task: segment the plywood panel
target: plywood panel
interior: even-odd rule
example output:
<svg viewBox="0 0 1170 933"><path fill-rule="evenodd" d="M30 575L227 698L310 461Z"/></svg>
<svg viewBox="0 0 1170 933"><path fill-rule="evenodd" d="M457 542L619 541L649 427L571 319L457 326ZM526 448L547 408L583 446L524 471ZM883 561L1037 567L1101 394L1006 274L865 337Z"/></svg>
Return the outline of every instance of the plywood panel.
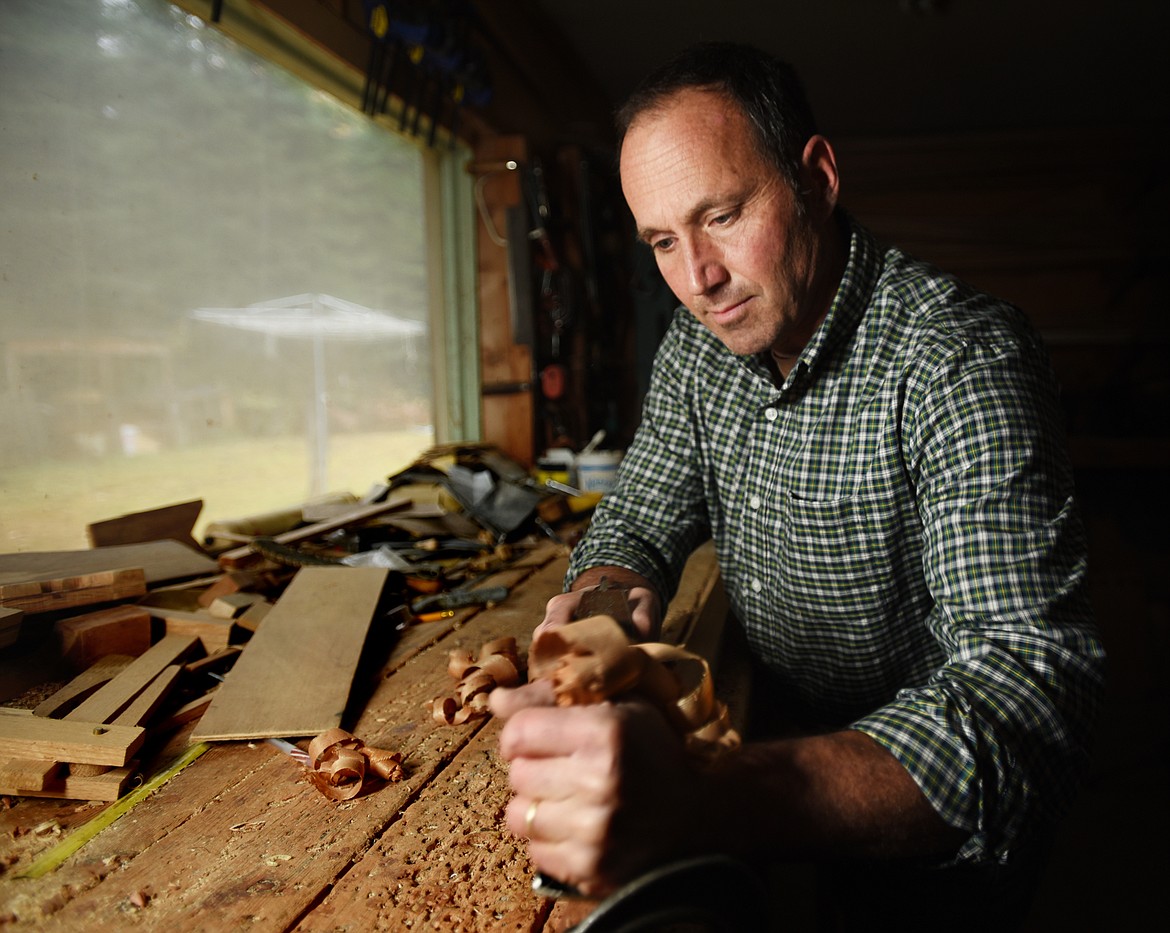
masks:
<svg viewBox="0 0 1170 933"><path fill-rule="evenodd" d="M196 728L193 741L315 735L340 724L365 639L388 575L382 568L307 567L300 570L248 644Z"/></svg>

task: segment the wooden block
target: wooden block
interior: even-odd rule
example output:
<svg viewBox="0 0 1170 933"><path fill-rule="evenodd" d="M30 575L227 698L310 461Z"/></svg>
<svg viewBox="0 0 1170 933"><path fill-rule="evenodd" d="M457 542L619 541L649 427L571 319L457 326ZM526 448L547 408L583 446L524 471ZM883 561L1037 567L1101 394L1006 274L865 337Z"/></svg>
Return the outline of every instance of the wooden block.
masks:
<svg viewBox="0 0 1170 933"><path fill-rule="evenodd" d="M248 644L193 732L192 741L316 735L340 724L369 626L380 602L389 571L380 568L306 567L299 571Z"/></svg>
<svg viewBox="0 0 1170 933"><path fill-rule="evenodd" d="M236 621L239 627L249 632L254 633L272 609L272 604L266 601L259 601L252 604Z"/></svg>
<svg viewBox="0 0 1170 933"><path fill-rule="evenodd" d="M205 653L210 654L220 651L230 646L234 632L234 621L230 619L221 619L208 615L199 618L169 614L164 617L166 635L183 636L197 638L201 644Z"/></svg>
<svg viewBox="0 0 1170 933"><path fill-rule="evenodd" d="M19 758L38 758L47 760L110 765L118 767L125 766L144 742L145 730L140 727L120 726L89 722L52 719L35 716L0 716L0 745L6 753Z"/></svg>
<svg viewBox="0 0 1170 933"><path fill-rule="evenodd" d="M116 800L124 794L138 769L136 760L124 767L109 769L98 775L84 776L62 773L46 782L42 789L15 787L0 780L0 793L31 797L92 800L106 802Z"/></svg>
<svg viewBox="0 0 1170 933"><path fill-rule="evenodd" d="M133 661L133 657L120 655L108 655L93 664L62 688L40 703L33 711L35 716L59 718L114 677Z"/></svg>
<svg viewBox="0 0 1170 933"><path fill-rule="evenodd" d="M18 639L24 614L23 610L12 608L0 608L0 649L16 643Z"/></svg>
<svg viewBox="0 0 1170 933"><path fill-rule="evenodd" d="M232 593L217 597L207 608L210 613L220 619L234 619L243 614L250 605L263 599L259 594L249 593Z"/></svg>
<svg viewBox="0 0 1170 933"><path fill-rule="evenodd" d="M146 594L145 574L142 568L124 568L120 569L20 582L0 583L0 606L21 609L28 613L55 611L86 605L138 597Z"/></svg>
<svg viewBox="0 0 1170 933"><path fill-rule="evenodd" d="M194 548L199 548L192 532L203 506L203 500L198 499L139 512L131 513L87 525L87 534L92 547L134 544L163 540L175 540Z"/></svg>
<svg viewBox="0 0 1170 933"><path fill-rule="evenodd" d="M168 666L174 663L193 648L197 640L193 636L167 635L66 716L67 719L102 723L111 722Z"/></svg>
<svg viewBox="0 0 1170 933"><path fill-rule="evenodd" d="M64 768L59 762L40 759L10 759L0 761L0 787L21 788L23 791L9 791L15 793L19 793L28 790L43 791L55 779L64 773Z"/></svg>
<svg viewBox="0 0 1170 933"><path fill-rule="evenodd" d="M143 608L128 605L114 607L59 621L55 624L55 632L62 655L74 671L83 671L103 657L110 654L138 656L151 647L151 617Z"/></svg>
<svg viewBox="0 0 1170 933"><path fill-rule="evenodd" d="M142 568L148 585L182 579L209 575L218 571L218 564L209 557L178 542L166 540L140 544L95 548L87 550L42 552L23 552L0 554L0 584L45 580L127 568Z"/></svg>
<svg viewBox="0 0 1170 933"><path fill-rule="evenodd" d="M230 571L222 575L198 596L199 605L206 608L218 597L226 595L255 589L260 584L260 578L257 574L246 571Z"/></svg>

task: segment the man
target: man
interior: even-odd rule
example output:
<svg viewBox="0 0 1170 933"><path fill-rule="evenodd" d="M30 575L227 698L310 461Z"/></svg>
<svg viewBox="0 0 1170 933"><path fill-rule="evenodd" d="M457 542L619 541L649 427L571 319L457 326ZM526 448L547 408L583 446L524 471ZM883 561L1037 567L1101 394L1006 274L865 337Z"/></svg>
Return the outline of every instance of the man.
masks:
<svg viewBox="0 0 1170 933"><path fill-rule="evenodd" d="M809 858L834 867L828 878L872 887L862 916L873 920L883 897L904 920L912 897L927 919L958 890L968 896L947 920L987 918L983 907L1019 920L1016 880L1034 866L1053 822L1075 793L1101 692L1103 655L1084 593L1085 556L1052 381L1040 345L1019 312L893 250L884 250L838 206L840 180L832 145L819 133L791 68L750 48L713 43L690 50L652 76L619 114L621 182L630 210L666 281L683 304L659 350L641 424L615 490L600 505L587 538L573 551L566 593L551 600L542 628L566 624L583 591L604 577L628 587L636 626L651 641L687 555L711 533L733 609L784 717L785 734L750 742L712 767L688 759L660 716L636 702L556 709L542 683L492 696L515 795L507 813L510 829L528 837L537 867L595 896L651 867L692 852L727 852L748 859ZM990 896L972 899L974 883Z"/></svg>

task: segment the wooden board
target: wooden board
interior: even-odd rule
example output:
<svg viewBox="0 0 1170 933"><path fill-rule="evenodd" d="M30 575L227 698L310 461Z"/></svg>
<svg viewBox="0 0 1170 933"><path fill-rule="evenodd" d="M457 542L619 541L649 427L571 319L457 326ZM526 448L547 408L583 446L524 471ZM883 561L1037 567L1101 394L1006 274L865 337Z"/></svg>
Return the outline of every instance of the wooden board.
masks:
<svg viewBox="0 0 1170 933"><path fill-rule="evenodd" d="M316 735L340 724L365 639L389 573L382 568L306 567L298 572L240 656L193 733L192 741L223 740Z"/></svg>
<svg viewBox="0 0 1170 933"><path fill-rule="evenodd" d="M161 540L175 540L191 547L198 547L192 532L203 506L201 498L145 511L136 512L89 524L86 529L91 546L96 547L143 543Z"/></svg>
<svg viewBox="0 0 1170 933"><path fill-rule="evenodd" d="M0 746L13 758L30 758L124 767L142 744L146 731L139 727L120 726L89 722L50 719L36 716L6 716L0 716Z"/></svg>
<svg viewBox="0 0 1170 933"><path fill-rule="evenodd" d="M27 613L49 612L143 596L146 592L145 574L141 568L123 568L119 569L34 580L0 582L0 606L19 609Z"/></svg>
<svg viewBox="0 0 1170 933"><path fill-rule="evenodd" d="M166 540L147 543L71 551L0 553L0 584L38 581L124 568L142 568L148 584L218 573L218 565L210 558L178 542Z"/></svg>

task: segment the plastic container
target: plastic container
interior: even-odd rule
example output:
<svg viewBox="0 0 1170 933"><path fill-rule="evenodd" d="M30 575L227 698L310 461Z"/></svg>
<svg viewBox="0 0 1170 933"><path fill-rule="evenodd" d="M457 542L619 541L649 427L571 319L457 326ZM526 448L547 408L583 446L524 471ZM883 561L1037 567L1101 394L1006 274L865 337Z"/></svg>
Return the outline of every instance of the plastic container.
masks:
<svg viewBox="0 0 1170 933"><path fill-rule="evenodd" d="M596 452L579 454L576 461L577 479L577 487L583 492L596 492L609 493L616 484L618 469L623 455L622 451L594 451Z"/></svg>

